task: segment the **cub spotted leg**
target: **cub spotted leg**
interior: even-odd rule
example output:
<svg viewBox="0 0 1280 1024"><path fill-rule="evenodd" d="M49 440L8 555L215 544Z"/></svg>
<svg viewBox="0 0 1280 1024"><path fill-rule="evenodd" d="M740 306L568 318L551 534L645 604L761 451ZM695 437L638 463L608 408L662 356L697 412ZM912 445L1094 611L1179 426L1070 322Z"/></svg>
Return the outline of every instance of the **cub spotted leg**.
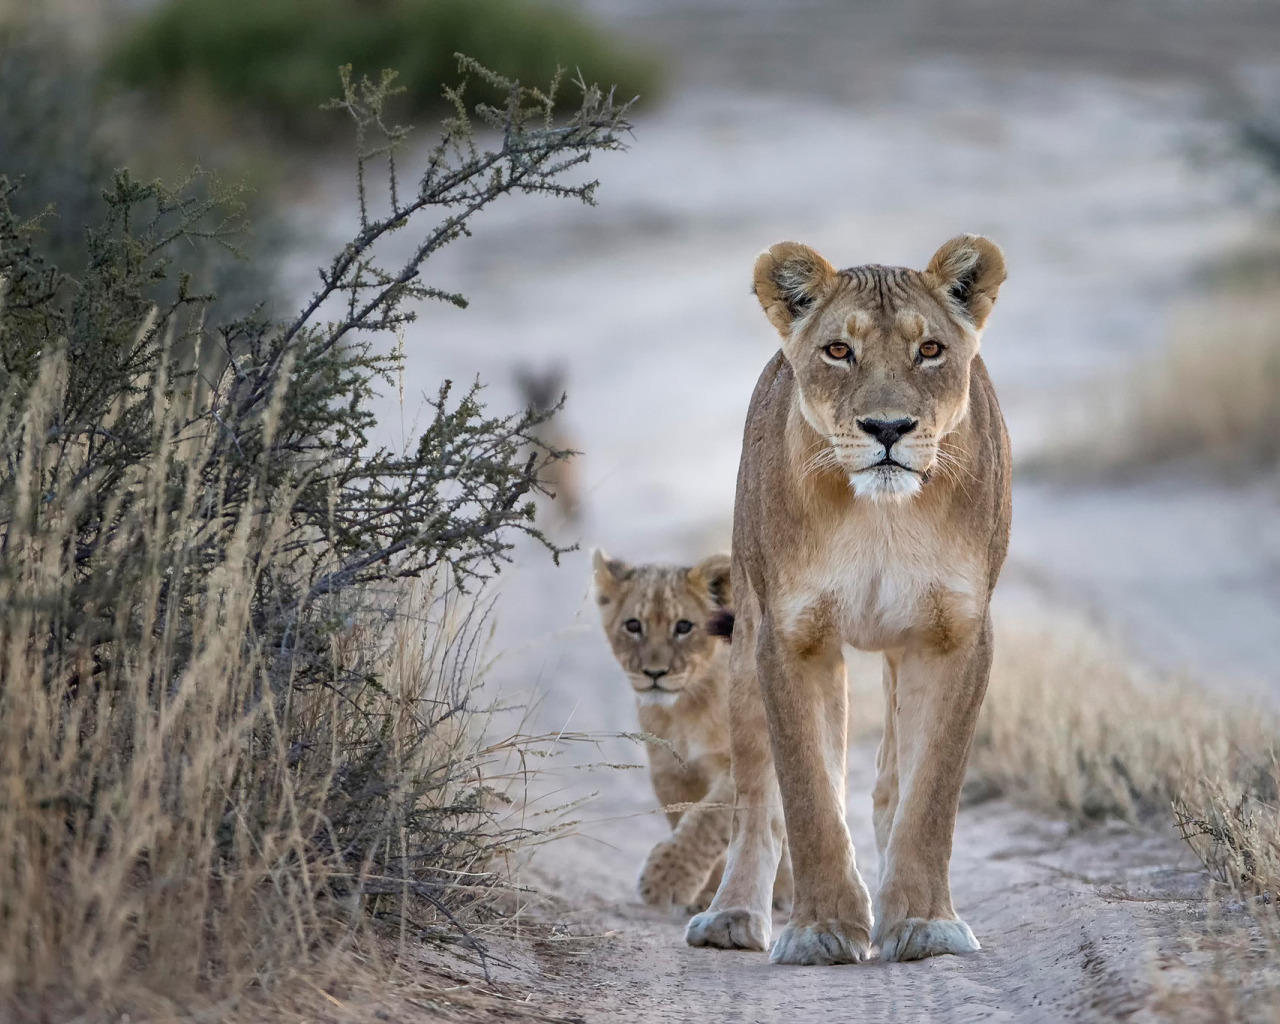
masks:
<svg viewBox="0 0 1280 1024"><path fill-rule="evenodd" d="M949 865L960 794L980 704L986 688L992 657L991 628L989 618L971 639L951 650L909 649L902 653L897 675L897 698L894 724L901 791L891 827L876 908L877 921L873 939L885 960L912 960L945 953L969 953L981 948L968 925L957 917L950 898Z"/></svg>
<svg viewBox="0 0 1280 1024"><path fill-rule="evenodd" d="M756 677L754 636L746 617L741 615L736 623L730 659L730 712L732 775L736 791L730 840L723 879L708 910L691 918L685 932L688 945L763 951L768 948L772 926L770 905L784 845L784 830L781 806L762 699Z"/></svg>
<svg viewBox="0 0 1280 1024"><path fill-rule="evenodd" d="M700 802L682 812L671 836L657 844L650 853L640 875L638 890L645 903L670 911L683 913L696 906L712 872L718 867L730 838L734 792L731 779L726 771Z"/></svg>
<svg viewBox="0 0 1280 1024"><path fill-rule="evenodd" d="M841 649L835 634L809 624L800 637L765 634L758 648L761 683L784 808L794 879L794 901L790 919L770 953L774 963L814 965L858 962L869 955L872 918L868 892L856 868L854 850L845 819L845 766L847 731L847 684Z"/></svg>

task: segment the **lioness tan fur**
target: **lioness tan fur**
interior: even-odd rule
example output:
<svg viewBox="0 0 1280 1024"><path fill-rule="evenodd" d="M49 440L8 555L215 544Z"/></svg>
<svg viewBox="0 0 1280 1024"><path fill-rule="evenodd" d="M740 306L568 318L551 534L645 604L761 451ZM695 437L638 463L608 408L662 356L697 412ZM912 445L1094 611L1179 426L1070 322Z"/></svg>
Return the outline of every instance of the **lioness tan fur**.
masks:
<svg viewBox="0 0 1280 1024"><path fill-rule="evenodd" d="M944 244L923 272L871 265L838 271L812 249L792 242L773 246L755 264L755 293L783 343L756 385L747 417L734 513L732 583L736 613L730 663L731 752L736 802L726 869L712 905L687 925L689 944L764 950L770 942L770 889L785 837L789 838L795 885L793 912L770 954L778 963L825 964L861 961L876 947L884 960L907 960L980 948L951 903L949 865L959 794L992 656L989 599L1007 550L1010 522L1010 454L1004 423L977 347L1005 273L1002 252L986 238L963 235ZM886 716L872 803L881 874L874 915L845 822L846 689L841 644L884 653Z"/></svg>
<svg viewBox="0 0 1280 1024"><path fill-rule="evenodd" d="M597 550L593 556L595 589L606 636L634 691L641 730L653 739L646 741L651 781L659 803L666 809L673 835L654 846L641 872L637 888L644 902L675 912L705 909L718 884L731 826L733 789L729 766L728 688L728 647L707 631L708 618L729 601L729 556L716 554L692 567L626 564ZM779 901L788 901L789 869L784 857L780 870Z"/></svg>

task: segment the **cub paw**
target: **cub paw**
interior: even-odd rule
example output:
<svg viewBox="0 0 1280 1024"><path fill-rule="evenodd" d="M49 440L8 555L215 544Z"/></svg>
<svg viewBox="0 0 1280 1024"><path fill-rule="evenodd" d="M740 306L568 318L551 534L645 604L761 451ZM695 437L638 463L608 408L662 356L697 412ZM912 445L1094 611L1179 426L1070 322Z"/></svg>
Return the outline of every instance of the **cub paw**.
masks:
<svg viewBox="0 0 1280 1024"><path fill-rule="evenodd" d="M876 930L875 944L879 949L879 958L888 961L910 961L943 954L966 954L978 951L981 947L968 925L959 919L940 919L909 918Z"/></svg>
<svg viewBox="0 0 1280 1024"><path fill-rule="evenodd" d="M700 913L689 921L685 935L686 941L690 946L763 951L767 948L771 931L771 923L765 915L745 909L730 909Z"/></svg>
<svg viewBox="0 0 1280 1024"><path fill-rule="evenodd" d="M671 912L685 913L689 908L697 908L706 882L705 876L699 877L691 872L680 849L669 839L656 845L651 852L641 872L637 887L638 894L646 904Z"/></svg>
<svg viewBox="0 0 1280 1024"><path fill-rule="evenodd" d="M779 936L769 956L773 963L799 965L828 965L858 963L868 959L871 946L869 930L866 926L851 922L829 920L798 925L788 925Z"/></svg>

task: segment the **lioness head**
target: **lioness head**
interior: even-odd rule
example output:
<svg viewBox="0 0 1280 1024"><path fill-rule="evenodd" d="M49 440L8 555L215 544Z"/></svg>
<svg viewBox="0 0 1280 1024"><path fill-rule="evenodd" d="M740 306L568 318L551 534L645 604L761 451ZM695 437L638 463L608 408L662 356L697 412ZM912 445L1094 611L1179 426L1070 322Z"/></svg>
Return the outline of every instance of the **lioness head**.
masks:
<svg viewBox="0 0 1280 1024"><path fill-rule="evenodd" d="M692 567L653 565L629 565L598 550L593 553L594 580L603 626L613 651L640 702L670 706L696 681L715 655L720 641L705 629L710 616L730 600L730 557L716 554Z"/></svg>
<svg viewBox="0 0 1280 1024"><path fill-rule="evenodd" d="M755 294L783 341L783 354L794 372L802 415L823 441L811 455L809 467L837 466L847 474L856 495L876 500L907 499L917 494L937 464L950 458L943 439L961 424L967 414L971 363L978 351L980 335L1006 274L1002 250L984 237L963 234L947 242L935 254L924 271L871 265L837 271L817 252L799 243L781 242L760 255L754 269Z"/></svg>

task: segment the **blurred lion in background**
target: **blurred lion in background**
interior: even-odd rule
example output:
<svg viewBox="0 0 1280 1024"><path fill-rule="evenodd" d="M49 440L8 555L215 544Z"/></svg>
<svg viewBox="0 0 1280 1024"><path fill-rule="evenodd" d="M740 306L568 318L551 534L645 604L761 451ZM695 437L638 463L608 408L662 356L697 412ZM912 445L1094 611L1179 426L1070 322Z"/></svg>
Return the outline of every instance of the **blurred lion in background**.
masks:
<svg viewBox="0 0 1280 1024"><path fill-rule="evenodd" d="M566 396L566 374L562 367L552 367L541 371L523 369L516 371L515 382L525 405L533 411L547 417L534 431L538 440L549 449L574 453L568 457L552 460L542 470L538 478L551 496L560 519L566 524L575 525L581 520L582 500L577 450L573 439L565 429L560 407Z"/></svg>

